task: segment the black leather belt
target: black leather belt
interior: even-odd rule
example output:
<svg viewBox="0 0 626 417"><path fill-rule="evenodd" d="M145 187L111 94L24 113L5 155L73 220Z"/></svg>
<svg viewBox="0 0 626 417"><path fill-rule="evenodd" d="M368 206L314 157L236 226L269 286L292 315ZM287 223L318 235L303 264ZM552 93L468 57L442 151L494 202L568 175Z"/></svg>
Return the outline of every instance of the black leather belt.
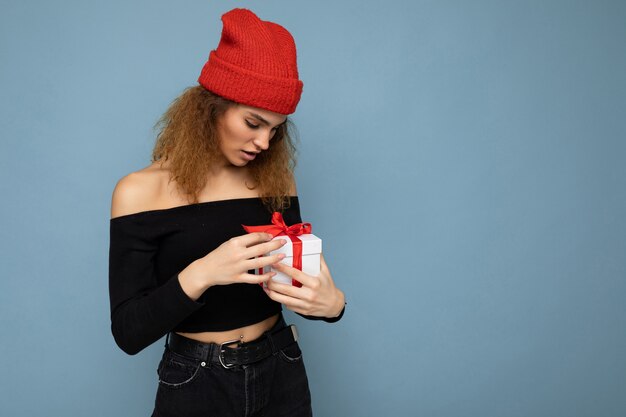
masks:
<svg viewBox="0 0 626 417"><path fill-rule="evenodd" d="M173 352L200 360L204 362L220 363L225 368L231 368L235 366L249 364L259 361L268 357L282 349L298 341L297 329L295 325L289 325L277 330L269 331L265 333L259 338L250 342L242 343L238 340L228 341L221 344L199 342L182 336L173 332L169 334L167 346ZM236 347L229 347L229 345L237 343Z"/></svg>

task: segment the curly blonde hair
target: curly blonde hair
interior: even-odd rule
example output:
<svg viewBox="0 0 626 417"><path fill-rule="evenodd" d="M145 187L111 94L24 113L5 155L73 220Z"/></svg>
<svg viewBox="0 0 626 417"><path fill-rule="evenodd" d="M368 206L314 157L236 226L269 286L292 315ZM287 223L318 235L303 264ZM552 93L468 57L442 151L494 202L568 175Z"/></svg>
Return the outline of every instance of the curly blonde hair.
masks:
<svg viewBox="0 0 626 417"><path fill-rule="evenodd" d="M170 162L170 180L174 180L182 193L187 196L189 203L198 203L198 193L206 184L212 165L216 164L220 157L219 141L217 123L226 110L237 103L224 99L200 86L188 87L178 98L176 98L154 126L159 132L152 152L151 163L161 160ZM291 136L295 137L295 129L292 123L288 120L278 127L272 139L269 149L261 153L248 164L253 184L246 186L250 189L257 189L264 205L271 211L282 211L289 207L289 197L296 160L296 149Z"/></svg>

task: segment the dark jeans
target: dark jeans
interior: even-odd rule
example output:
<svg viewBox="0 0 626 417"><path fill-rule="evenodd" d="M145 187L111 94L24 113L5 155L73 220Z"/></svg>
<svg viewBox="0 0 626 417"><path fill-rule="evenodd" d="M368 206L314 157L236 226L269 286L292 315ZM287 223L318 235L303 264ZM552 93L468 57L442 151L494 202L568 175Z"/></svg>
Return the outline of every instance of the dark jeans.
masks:
<svg viewBox="0 0 626 417"><path fill-rule="evenodd" d="M225 369L219 362L202 364L200 360L178 354L169 350L166 346L162 359L158 367L159 385L152 417L239 416L243 417L254 416L278 417L289 416L312 416L310 392L301 350L296 342L273 355L256 363ZM272 331L286 326L282 314Z"/></svg>

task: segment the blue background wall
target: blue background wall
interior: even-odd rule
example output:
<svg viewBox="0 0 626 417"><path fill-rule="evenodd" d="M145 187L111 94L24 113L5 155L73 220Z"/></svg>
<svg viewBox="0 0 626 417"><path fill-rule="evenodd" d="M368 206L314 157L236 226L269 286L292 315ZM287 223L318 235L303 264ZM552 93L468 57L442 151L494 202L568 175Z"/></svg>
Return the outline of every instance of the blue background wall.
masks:
<svg viewBox="0 0 626 417"><path fill-rule="evenodd" d="M221 28L220 15L236 5L251 8L262 18L279 22L291 30L298 44L300 71L306 87L295 120L301 134L298 182L304 216L324 240L325 254L336 282L346 292L349 304L344 320L335 325L305 321L290 313L288 317L300 326L317 416L626 416L626 163L626 1L300 1L12 1L2 1L0 17L0 216L2 220L0 300L0 414L6 416L148 416L157 384L155 369L163 346L160 342L131 358L116 347L110 334L107 280L110 196L117 179L147 165L154 140L153 124L175 96L194 83L209 51L217 45Z"/></svg>

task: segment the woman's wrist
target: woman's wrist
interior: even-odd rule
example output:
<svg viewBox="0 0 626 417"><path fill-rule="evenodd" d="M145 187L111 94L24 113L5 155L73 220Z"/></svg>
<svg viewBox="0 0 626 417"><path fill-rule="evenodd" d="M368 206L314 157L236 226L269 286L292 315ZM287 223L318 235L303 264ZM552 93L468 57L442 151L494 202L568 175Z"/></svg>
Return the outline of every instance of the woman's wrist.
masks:
<svg viewBox="0 0 626 417"><path fill-rule="evenodd" d="M341 290L337 289L337 295L338 293L337 299L334 310L333 311L337 312L328 318L335 318L339 316L343 310L346 304L345 300L345 296L343 292Z"/></svg>
<svg viewBox="0 0 626 417"><path fill-rule="evenodd" d="M177 275L182 289L192 300L196 301L210 286L206 282L206 278L203 277L203 273L206 269L201 266L202 259L198 259L190 264Z"/></svg>

